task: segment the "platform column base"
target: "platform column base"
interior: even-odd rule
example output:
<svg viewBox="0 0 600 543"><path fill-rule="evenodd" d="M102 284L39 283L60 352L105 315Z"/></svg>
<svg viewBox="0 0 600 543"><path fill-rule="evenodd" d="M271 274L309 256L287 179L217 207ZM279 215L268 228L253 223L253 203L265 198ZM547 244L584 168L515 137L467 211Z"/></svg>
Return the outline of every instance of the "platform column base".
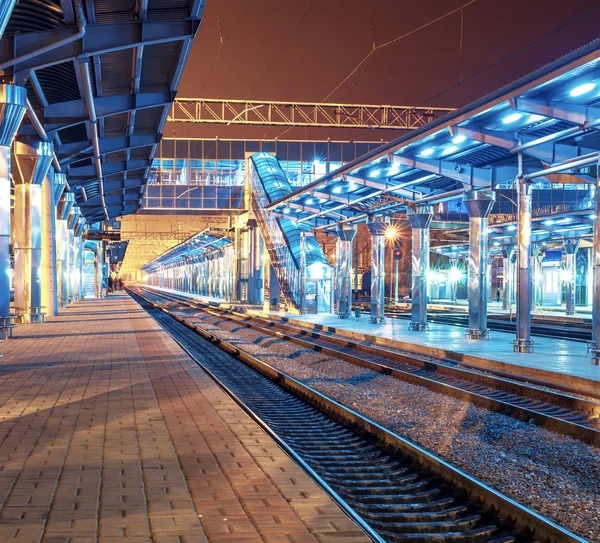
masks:
<svg viewBox="0 0 600 543"><path fill-rule="evenodd" d="M571 316L575 314L575 311L573 310L566 310L566 315Z"/></svg>
<svg viewBox="0 0 600 543"><path fill-rule="evenodd" d="M410 322L408 328L408 330L413 331L420 331L429 330L429 325L426 323L414 322Z"/></svg>
<svg viewBox="0 0 600 543"><path fill-rule="evenodd" d="M490 332L489 328L484 331L477 329L467 329L464 335L465 339L476 340L490 340Z"/></svg>
<svg viewBox="0 0 600 543"><path fill-rule="evenodd" d="M353 317L352 313L348 312L343 312L345 313L338 313L338 318L341 319L350 319Z"/></svg>
<svg viewBox="0 0 600 543"><path fill-rule="evenodd" d="M588 344L588 349L590 356L591 365L596 366L600 366L600 349L594 348L596 347L592 344Z"/></svg>
<svg viewBox="0 0 600 543"><path fill-rule="evenodd" d="M370 316L369 322L373 324L384 324L385 322L385 318L376 316Z"/></svg>
<svg viewBox="0 0 600 543"><path fill-rule="evenodd" d="M526 353L532 353L534 350L534 340L530 340L522 339L516 338L518 339L513 340L513 352Z"/></svg>

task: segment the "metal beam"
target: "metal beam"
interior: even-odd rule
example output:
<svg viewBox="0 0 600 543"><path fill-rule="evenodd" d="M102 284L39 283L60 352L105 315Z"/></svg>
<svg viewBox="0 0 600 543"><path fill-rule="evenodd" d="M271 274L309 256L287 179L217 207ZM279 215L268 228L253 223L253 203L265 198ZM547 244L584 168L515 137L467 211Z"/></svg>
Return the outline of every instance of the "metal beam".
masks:
<svg viewBox="0 0 600 543"><path fill-rule="evenodd" d="M199 24L198 20L183 20L185 21L145 22L136 22L117 24L88 24L84 36L59 47L19 62L19 58L54 44L58 41L76 36L79 32L73 28L63 28L49 31L18 34L0 40L0 66L11 67L16 72L33 70L79 59L86 59L92 56L143 46L190 39L194 36ZM18 62L13 65L15 58Z"/></svg>
<svg viewBox="0 0 600 543"><path fill-rule="evenodd" d="M566 121L579 125L584 129L595 127L600 123L600 108L583 104L565 103L555 101L514 98L515 109L522 112L540 115L549 118Z"/></svg>
<svg viewBox="0 0 600 543"><path fill-rule="evenodd" d="M492 187L494 168L481 168L455 162L449 161L406 157L397 155L391 155L392 162L415 169L434 174L460 182L473 188Z"/></svg>
<svg viewBox="0 0 600 543"><path fill-rule="evenodd" d="M126 171L142 169L148 166L148 160L133 160L127 161L107 162L103 163L103 171L105 177L122 173ZM95 168L92 164L87 166L73 167L69 168L69 179L79 179L90 180L96 172Z"/></svg>
<svg viewBox="0 0 600 543"><path fill-rule="evenodd" d="M382 129L409 130L419 128L453 111L451 108L441 108L406 106L317 103L232 100L194 98L190 99L181 99L174 101L167 120L171 122L192 123L259 125L265 126L290 126Z"/></svg>
<svg viewBox="0 0 600 543"><path fill-rule="evenodd" d="M170 104L175 97L175 92L159 92L155 93L128 94L114 96L96 97L94 101L98 118L127 113L134 110L158 107ZM46 131L61 130L60 126L67 127L87 120L87 107L84 99L46 105L44 112L44 118L46 125Z"/></svg>
<svg viewBox="0 0 600 543"><path fill-rule="evenodd" d="M160 134L151 134L149 135L142 135L127 137L101 138L99 141L100 153L102 155L123 151L129 148L135 148L156 145L160 140ZM89 156L79 156L85 154L92 150L92 141L84 141L65 144L60 149L60 155L65 157L60 162L63 164L68 164L72 162L89 158Z"/></svg>

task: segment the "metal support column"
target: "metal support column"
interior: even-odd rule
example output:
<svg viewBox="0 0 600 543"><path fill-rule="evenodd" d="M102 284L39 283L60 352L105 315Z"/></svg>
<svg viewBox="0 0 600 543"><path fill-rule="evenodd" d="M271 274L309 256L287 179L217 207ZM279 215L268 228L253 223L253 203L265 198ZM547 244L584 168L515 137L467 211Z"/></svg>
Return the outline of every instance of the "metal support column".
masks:
<svg viewBox="0 0 600 543"><path fill-rule="evenodd" d="M7 337L10 333L10 240L11 230L10 226L11 206L11 156L10 147L24 115L26 110L27 97L25 88L9 85L0 85L0 336Z"/></svg>
<svg viewBox="0 0 600 543"><path fill-rule="evenodd" d="M514 253L514 247L502 247L503 267L503 276L504 280L503 291L503 310L508 311L512 308L512 304L513 272L512 267L512 260Z"/></svg>
<svg viewBox="0 0 600 543"><path fill-rule="evenodd" d="M67 270L67 302L70 304L75 302L76 298L75 255L75 230L80 214L79 207L73 206L67 221L68 229Z"/></svg>
<svg viewBox="0 0 600 543"><path fill-rule="evenodd" d="M600 217L600 155L599 157L594 196L594 211L596 220L594 220L593 233L592 262L593 260L593 291L592 314L592 340L589 346L592 365L600 366Z"/></svg>
<svg viewBox="0 0 600 543"><path fill-rule="evenodd" d="M74 193L65 192L58 204L57 209L57 270L59 298L59 304L61 308L66 307L68 302L68 263L69 241L68 218L74 203ZM101 264L101 271L103 262L102 257ZM55 174L62 176L64 174ZM66 184L66 177L64 181Z"/></svg>
<svg viewBox="0 0 600 543"><path fill-rule="evenodd" d="M97 245L97 249L94 261L94 296L97 298L101 298L103 293L102 292L102 272L101 274L102 266L101 262L102 242L98 240Z"/></svg>
<svg viewBox="0 0 600 543"><path fill-rule="evenodd" d="M338 286L337 314L339 319L347 319L352 317L351 309L352 303L352 247L354 238L356 234L356 227L346 227L339 225L337 226L338 242L338 254L336 280L337 278Z"/></svg>
<svg viewBox="0 0 600 543"><path fill-rule="evenodd" d="M429 268L429 226L431 222L433 212L431 207L425 206L423 207L410 209L408 216L409 222L412 228L412 297L411 320L408 330L421 331L428 328L427 317L427 298L428 294L427 275Z"/></svg>
<svg viewBox="0 0 600 543"><path fill-rule="evenodd" d="M262 237L256 219L249 219L247 223L249 240L248 277L248 303L253 304L264 304L264 275L263 256L264 250Z"/></svg>
<svg viewBox="0 0 600 543"><path fill-rule="evenodd" d="M573 315L575 312L576 278L576 257L580 242L578 239L566 239L564 242L564 249L566 253L566 268L568 275L568 279L566 282L566 315Z"/></svg>
<svg viewBox="0 0 600 543"><path fill-rule="evenodd" d="M307 311L306 306L306 296L307 292L306 285L307 278L306 263L306 232L302 231L300 234L300 271L299 269L300 277L300 313L305 315Z"/></svg>
<svg viewBox="0 0 600 543"><path fill-rule="evenodd" d="M379 324L385 323L384 308L385 310L385 235L386 231L389 226L389 219L386 217L372 217L368 220L367 225L371 234L371 304L370 323Z"/></svg>
<svg viewBox="0 0 600 543"><path fill-rule="evenodd" d="M495 200L495 192L486 190L471 191L464 194L463 198L469 217L469 246L468 269L468 288L469 322L465 336L471 339L477 340L489 338L489 330L487 326L488 278L488 217Z"/></svg>
<svg viewBox="0 0 600 543"><path fill-rule="evenodd" d="M518 191L517 251L518 274L517 279L517 298L516 337L513 343L513 351L524 353L533 352L534 341L531 337L531 211L531 188L529 183L524 181L517 177ZM519 154L519 170L522 166L522 158Z"/></svg>
<svg viewBox="0 0 600 543"><path fill-rule="evenodd" d="M532 310L533 310L542 305L543 283L543 276L542 263L544 258L545 252L542 245L535 245L532 249L533 270L532 285Z"/></svg>
<svg viewBox="0 0 600 543"><path fill-rule="evenodd" d="M41 322L42 280L41 274L42 258L42 184L50 166L53 154L53 145L47 142L40 142L30 145L16 141L13 146L12 157L15 200L14 251L14 273L15 309L22 323Z"/></svg>
<svg viewBox="0 0 600 543"><path fill-rule="evenodd" d="M46 309L47 314L54 316L58 314L58 283L56 253L57 248L56 233L56 205L61 196L64 189L62 182L63 176L56 175L51 167L42 185L42 304Z"/></svg>
<svg viewBox="0 0 600 543"><path fill-rule="evenodd" d="M83 240L84 220L83 216L80 216L78 221L75 226L74 231L74 297L75 301L81 300L83 296L82 292L83 282L83 255L84 251L83 246Z"/></svg>

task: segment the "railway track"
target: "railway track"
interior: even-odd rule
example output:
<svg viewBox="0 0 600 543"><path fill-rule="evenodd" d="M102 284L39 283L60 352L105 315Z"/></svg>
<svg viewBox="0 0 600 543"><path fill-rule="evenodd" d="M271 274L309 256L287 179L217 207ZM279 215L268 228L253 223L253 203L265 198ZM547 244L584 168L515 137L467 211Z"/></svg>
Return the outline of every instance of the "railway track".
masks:
<svg viewBox="0 0 600 543"><path fill-rule="evenodd" d="M131 293L176 341L312 476L365 531L376 542L437 542L502 543L536 541L543 542L580 542L584 540L497 492L415 445L244 352L238 347L220 339L146 297ZM235 364L225 351L244 362ZM221 348L200 340L199 335Z"/></svg>
<svg viewBox="0 0 600 543"><path fill-rule="evenodd" d="M146 294L189 308L207 313L222 320L238 323L243 327L251 328L261 333L281 338L301 346L415 384L480 406L493 411L505 413L517 419L535 423L546 428L571 436L591 444L600 445L600 402L582 399L571 395L492 375L470 371L451 364L420 358L412 354L384 348L363 342L356 342L329 332L306 329L279 320L247 315L190 300L174 294L145 289Z"/></svg>
<svg viewBox="0 0 600 543"><path fill-rule="evenodd" d="M540 337L561 338L568 339L572 341L585 342L591 341L592 337L590 326L579 322L577 326L561 326L533 321L532 319L531 331L532 335ZM464 328L468 327L468 317L465 315L440 312L430 312L428 315L428 321L434 323L447 324ZM515 333L515 323L507 320L495 318L488 318L488 328L492 331L497 331ZM387 317L398 319L410 319L410 312L399 310L393 308L389 308L384 312Z"/></svg>

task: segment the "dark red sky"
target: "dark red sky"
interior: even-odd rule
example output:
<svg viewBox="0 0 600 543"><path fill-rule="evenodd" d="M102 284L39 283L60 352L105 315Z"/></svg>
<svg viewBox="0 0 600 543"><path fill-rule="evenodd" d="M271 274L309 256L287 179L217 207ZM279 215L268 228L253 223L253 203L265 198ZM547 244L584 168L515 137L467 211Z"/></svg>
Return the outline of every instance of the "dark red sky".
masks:
<svg viewBox="0 0 600 543"><path fill-rule="evenodd" d="M497 89L600 36L600 12L598 0L476 0L460 10L469 0L422 0L418 2L393 0L208 0L203 20L181 81L179 96L191 97L356 103L375 104L461 106ZM197 137L243 138L257 131L249 128L196 126ZM328 97L373 48L406 34L410 35L377 50L347 81ZM260 132L270 139L286 129L261 127ZM419 30L424 25L458 8L455 13ZM165 136L172 135L173 127L166 127ZM595 9L593 13L574 23L569 24ZM461 50L461 17L462 21L462 55ZM304 137L311 131L301 130ZM178 137L185 135L177 128Z"/></svg>

